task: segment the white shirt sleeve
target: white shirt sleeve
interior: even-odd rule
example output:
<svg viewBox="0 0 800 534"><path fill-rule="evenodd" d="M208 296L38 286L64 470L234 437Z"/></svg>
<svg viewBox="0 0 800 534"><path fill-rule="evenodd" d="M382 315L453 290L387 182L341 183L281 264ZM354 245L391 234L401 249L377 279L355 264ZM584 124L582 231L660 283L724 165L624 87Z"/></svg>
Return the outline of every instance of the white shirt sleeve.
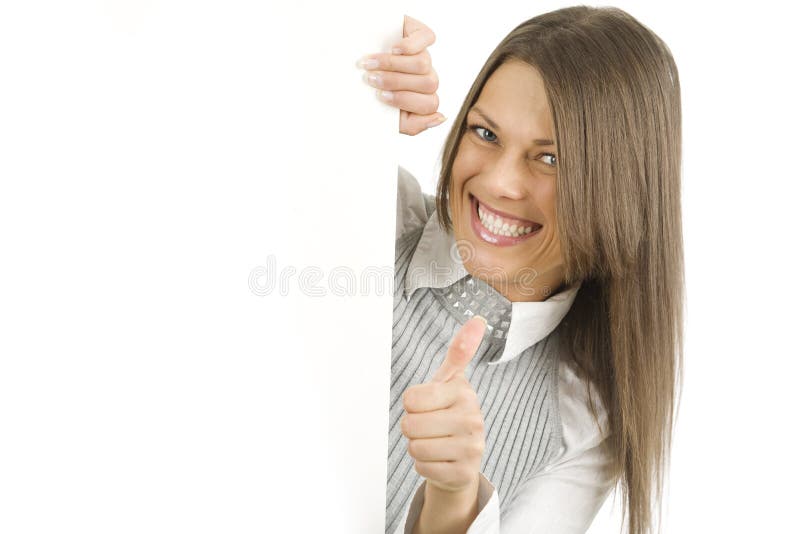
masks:
<svg viewBox="0 0 800 534"><path fill-rule="evenodd" d="M563 440L560 454L538 473L519 485L503 510L499 510L499 498L495 487L482 473L478 499L479 514L468 529L466 534L584 534L617 481L605 473L610 460L602 445L608 435L607 416L594 385L589 389L598 411L599 429L591 413L585 387L570 364L562 360L559 364L559 406L563 429ZM404 518L394 534L410 534L422 508L425 482L423 481L414 496Z"/></svg>
<svg viewBox="0 0 800 534"><path fill-rule="evenodd" d="M411 173L401 166L398 166L396 229L395 239L398 239L405 234L426 224L435 202L433 196L423 193L417 180Z"/></svg>

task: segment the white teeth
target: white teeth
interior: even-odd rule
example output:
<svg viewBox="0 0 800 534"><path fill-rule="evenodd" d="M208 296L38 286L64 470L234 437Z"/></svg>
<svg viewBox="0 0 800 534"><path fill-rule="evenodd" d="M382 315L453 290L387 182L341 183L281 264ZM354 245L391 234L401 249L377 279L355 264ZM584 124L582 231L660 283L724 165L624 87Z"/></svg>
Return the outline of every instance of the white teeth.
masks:
<svg viewBox="0 0 800 534"><path fill-rule="evenodd" d="M533 230L532 226L523 227L516 224L509 224L498 217L495 217L494 215L483 210L480 204L478 206L478 212L479 218L483 226L492 233L509 237L517 237L528 234Z"/></svg>

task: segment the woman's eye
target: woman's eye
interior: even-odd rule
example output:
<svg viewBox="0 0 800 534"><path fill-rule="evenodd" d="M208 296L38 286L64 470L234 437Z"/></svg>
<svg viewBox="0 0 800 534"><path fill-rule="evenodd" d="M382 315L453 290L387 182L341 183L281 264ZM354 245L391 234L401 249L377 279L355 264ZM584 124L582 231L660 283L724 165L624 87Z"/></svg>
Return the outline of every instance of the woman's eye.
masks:
<svg viewBox="0 0 800 534"><path fill-rule="evenodd" d="M497 140L497 136L489 129L477 124L472 124L468 126L470 130L474 131L481 140L491 143L495 143ZM550 153L544 153L539 156L538 160L542 161L547 165L554 168L557 166L557 155ZM548 159L540 159L542 158L550 158Z"/></svg>
<svg viewBox="0 0 800 534"><path fill-rule="evenodd" d="M469 128L476 132L480 139L491 143L495 142L497 138L495 134L486 128L478 125L471 125ZM490 138L485 137L481 134L480 130L489 133Z"/></svg>
<svg viewBox="0 0 800 534"><path fill-rule="evenodd" d="M547 157L551 158L549 164L547 161L549 160L543 160L541 161L545 161L547 165L554 167L556 166L556 156L550 153L546 153L541 156L542 157Z"/></svg>

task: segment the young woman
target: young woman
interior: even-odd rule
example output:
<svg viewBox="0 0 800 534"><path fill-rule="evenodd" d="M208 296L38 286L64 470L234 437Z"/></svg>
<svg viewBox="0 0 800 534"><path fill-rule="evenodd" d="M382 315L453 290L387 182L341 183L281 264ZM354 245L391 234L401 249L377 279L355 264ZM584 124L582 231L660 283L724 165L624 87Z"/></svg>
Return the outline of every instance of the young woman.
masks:
<svg viewBox="0 0 800 534"><path fill-rule="evenodd" d="M540 15L518 25L493 51L470 89L446 140L436 196L423 195L416 180L404 168L399 170L386 532L585 533L610 490L620 483L628 534L650 533L660 515L660 503L682 373L684 280L680 196L681 128L680 87L676 65L664 41L621 9L575 6ZM401 110L400 131L413 136L438 119L437 78L426 49L435 41L432 31L418 21L407 17L397 53L368 55L368 83L392 94L388 102Z"/></svg>

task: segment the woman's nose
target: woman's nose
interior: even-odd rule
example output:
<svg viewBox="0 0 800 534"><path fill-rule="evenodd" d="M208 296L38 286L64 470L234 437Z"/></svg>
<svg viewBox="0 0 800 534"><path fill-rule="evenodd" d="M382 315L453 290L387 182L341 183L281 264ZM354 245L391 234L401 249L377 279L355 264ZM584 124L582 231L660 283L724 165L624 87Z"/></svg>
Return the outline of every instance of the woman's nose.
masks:
<svg viewBox="0 0 800 534"><path fill-rule="evenodd" d="M513 200L520 200L524 198L526 194L526 188L527 169L523 168L520 163L516 163L509 158L505 158L497 161L490 173L487 188L490 193L496 198L505 198Z"/></svg>

